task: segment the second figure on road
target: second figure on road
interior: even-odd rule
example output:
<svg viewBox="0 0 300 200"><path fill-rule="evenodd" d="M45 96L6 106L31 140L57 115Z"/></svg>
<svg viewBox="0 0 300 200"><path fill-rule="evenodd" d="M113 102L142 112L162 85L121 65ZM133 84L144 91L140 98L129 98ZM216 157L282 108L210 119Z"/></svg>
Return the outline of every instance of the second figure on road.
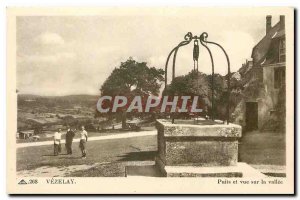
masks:
<svg viewBox="0 0 300 200"><path fill-rule="evenodd" d="M84 126L81 127L80 138L80 142L79 146L81 150L82 154L82 158L86 158L86 144L88 139L88 135L86 130L85 130Z"/></svg>
<svg viewBox="0 0 300 200"><path fill-rule="evenodd" d="M74 130L69 127L66 134L65 143L66 141L65 145L66 149L68 155L71 155L72 153L72 145L73 139L75 135L75 134Z"/></svg>

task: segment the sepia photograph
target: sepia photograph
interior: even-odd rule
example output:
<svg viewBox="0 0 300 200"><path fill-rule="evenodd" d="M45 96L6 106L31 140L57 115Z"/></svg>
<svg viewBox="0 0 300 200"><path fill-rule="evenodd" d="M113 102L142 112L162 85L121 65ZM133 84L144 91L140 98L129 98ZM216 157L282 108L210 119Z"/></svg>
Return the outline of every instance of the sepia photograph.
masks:
<svg viewBox="0 0 300 200"><path fill-rule="evenodd" d="M120 193L168 193L174 190L158 189L154 189L155 182L176 184L179 193L215 193L232 193L294 193L294 147L294 92L294 61L294 10L290 8L259 8L208 8L142 8L113 8L77 11L70 9L34 10L17 8L8 10L8 30L12 33L8 39L8 87L8 128L8 173L13 174L9 183L12 192L63 193L61 189L55 190L58 185L68 187L94 183L87 180L96 180L104 184L113 185L113 180L130 181L136 180L140 188L145 183L144 190L129 189ZM100 191L91 186L90 190L74 193L111 193L112 188ZM181 183L186 186L194 183L195 187L178 189ZM208 190L203 188L206 181L212 181ZM198 184L202 189L196 190ZM230 185L231 190L225 189Z"/></svg>

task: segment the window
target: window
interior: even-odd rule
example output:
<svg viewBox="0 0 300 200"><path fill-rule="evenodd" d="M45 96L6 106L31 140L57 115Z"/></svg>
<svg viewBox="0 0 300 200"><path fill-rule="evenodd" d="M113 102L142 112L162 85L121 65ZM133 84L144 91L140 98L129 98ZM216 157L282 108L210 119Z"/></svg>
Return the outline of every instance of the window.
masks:
<svg viewBox="0 0 300 200"><path fill-rule="evenodd" d="M274 88L277 89L278 89L284 86L285 84L285 68L281 67L277 67L279 68L274 68Z"/></svg>
<svg viewBox="0 0 300 200"><path fill-rule="evenodd" d="M285 62L286 60L286 52L285 45L286 47L285 43L285 39L281 39L279 42L279 62Z"/></svg>

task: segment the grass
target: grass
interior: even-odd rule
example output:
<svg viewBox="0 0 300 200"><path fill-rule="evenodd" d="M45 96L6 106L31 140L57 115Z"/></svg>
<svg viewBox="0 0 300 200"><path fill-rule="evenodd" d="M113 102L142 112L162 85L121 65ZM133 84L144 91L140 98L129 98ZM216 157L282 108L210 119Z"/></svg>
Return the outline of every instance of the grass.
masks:
<svg viewBox="0 0 300 200"><path fill-rule="evenodd" d="M262 165L285 165L286 155L285 138L285 134L279 133L265 132L261 132L256 131L250 132L244 134L240 142L239 149L239 161L249 163L247 164Z"/></svg>

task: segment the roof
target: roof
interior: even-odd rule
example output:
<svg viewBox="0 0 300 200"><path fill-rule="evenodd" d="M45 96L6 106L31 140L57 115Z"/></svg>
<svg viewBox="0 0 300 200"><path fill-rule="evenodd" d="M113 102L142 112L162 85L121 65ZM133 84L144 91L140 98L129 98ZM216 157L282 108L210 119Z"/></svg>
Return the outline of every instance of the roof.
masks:
<svg viewBox="0 0 300 200"><path fill-rule="evenodd" d="M263 62L260 64L265 66L270 64L279 63L279 44L280 39L284 38L285 36L285 30L284 29L280 30L274 34L271 40L271 43L269 48L267 52L266 51L265 62Z"/></svg>
<svg viewBox="0 0 300 200"><path fill-rule="evenodd" d="M33 134L34 132L34 130L26 130L24 131L19 131L19 133L26 134Z"/></svg>
<svg viewBox="0 0 300 200"><path fill-rule="evenodd" d="M275 32L277 33L273 35L272 39L281 38L285 36L285 30L283 29L281 30L277 32Z"/></svg>
<svg viewBox="0 0 300 200"><path fill-rule="evenodd" d="M142 120L138 119L135 119L131 120L127 120L126 123L131 124L137 124L142 122Z"/></svg>
<svg viewBox="0 0 300 200"><path fill-rule="evenodd" d="M284 29L282 30L280 30L280 22L277 23L277 24L272 27L269 31L257 44L253 49L252 51L252 55L251 56L256 63L261 63L265 58L270 46L272 39L272 37L279 37L276 35L282 34L281 32L283 31L284 33Z"/></svg>

